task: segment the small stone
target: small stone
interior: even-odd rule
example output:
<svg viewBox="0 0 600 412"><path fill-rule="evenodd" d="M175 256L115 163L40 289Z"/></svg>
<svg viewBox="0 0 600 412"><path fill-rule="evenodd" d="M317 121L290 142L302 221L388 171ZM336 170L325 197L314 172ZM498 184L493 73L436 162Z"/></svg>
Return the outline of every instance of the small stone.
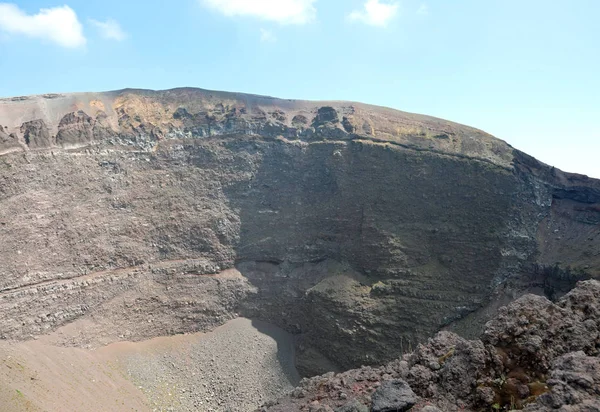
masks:
<svg viewBox="0 0 600 412"><path fill-rule="evenodd" d="M292 397L297 398L303 398L306 396L306 392L303 389L297 388L295 389L294 389L292 393Z"/></svg>

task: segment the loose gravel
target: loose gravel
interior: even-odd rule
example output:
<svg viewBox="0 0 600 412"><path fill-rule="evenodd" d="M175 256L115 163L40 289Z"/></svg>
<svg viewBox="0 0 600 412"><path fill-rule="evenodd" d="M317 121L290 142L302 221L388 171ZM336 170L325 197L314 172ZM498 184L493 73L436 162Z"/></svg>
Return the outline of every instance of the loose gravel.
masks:
<svg viewBox="0 0 600 412"><path fill-rule="evenodd" d="M241 318L233 320L209 333L154 339L146 342L117 344L107 347L116 358L119 366L148 398L150 407L155 411L205 411L209 412L234 411L252 411L268 400L275 399L292 390L300 380L294 366L294 351L293 338L282 330L267 323Z"/></svg>

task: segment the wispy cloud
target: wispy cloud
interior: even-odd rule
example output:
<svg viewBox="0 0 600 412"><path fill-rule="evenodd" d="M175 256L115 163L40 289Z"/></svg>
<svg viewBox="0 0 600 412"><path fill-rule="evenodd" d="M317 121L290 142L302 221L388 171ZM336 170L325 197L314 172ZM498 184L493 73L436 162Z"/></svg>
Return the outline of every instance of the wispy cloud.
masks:
<svg viewBox="0 0 600 412"><path fill-rule="evenodd" d="M17 5L8 3L0 3L0 30L12 35L24 35L29 37L47 40L57 44L63 47L72 48L80 47L86 45L86 39L83 34L83 28L75 12L68 6L41 9L37 14L29 15L20 9Z"/></svg>
<svg viewBox="0 0 600 412"><path fill-rule="evenodd" d="M366 24L374 26L383 27L387 26L390 21L398 14L399 8L399 4L396 2L383 2L380 0L367 0L364 5L362 10L356 10L350 13L348 17L352 21L360 21Z"/></svg>
<svg viewBox="0 0 600 412"><path fill-rule="evenodd" d="M261 36L260 38L262 43L273 43L277 41L277 39L275 35L272 31L267 29L261 28L260 31Z"/></svg>
<svg viewBox="0 0 600 412"><path fill-rule="evenodd" d="M422 15L428 15L429 13L429 6L425 3L424 3L420 5L420 6L417 10L417 14Z"/></svg>
<svg viewBox="0 0 600 412"><path fill-rule="evenodd" d="M223 14L228 17L241 16L248 16L270 21L274 21L283 24L295 24L302 25L313 21L316 15L316 10L313 4L318 0L200 0L202 4Z"/></svg>
<svg viewBox="0 0 600 412"><path fill-rule="evenodd" d="M90 19L90 23L96 27L100 32L101 35L106 39L119 41L123 41L127 38L127 34L121 27L118 22L112 19L108 19L104 21L100 21L92 19Z"/></svg>

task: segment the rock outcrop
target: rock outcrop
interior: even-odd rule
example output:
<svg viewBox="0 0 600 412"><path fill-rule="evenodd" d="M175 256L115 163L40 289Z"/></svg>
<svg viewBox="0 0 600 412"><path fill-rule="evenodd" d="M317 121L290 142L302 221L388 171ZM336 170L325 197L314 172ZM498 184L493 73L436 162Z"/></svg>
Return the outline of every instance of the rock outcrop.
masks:
<svg viewBox="0 0 600 412"><path fill-rule="evenodd" d="M3 127L0 125L0 152L5 153L15 150L19 150L20 146L18 141L15 135L9 135L5 132Z"/></svg>
<svg viewBox="0 0 600 412"><path fill-rule="evenodd" d="M47 126L44 121L45 120L37 119L22 123L20 130L26 143L29 148L47 148L53 146L55 143L54 139L51 137Z"/></svg>
<svg viewBox="0 0 600 412"><path fill-rule="evenodd" d="M481 340L467 340L449 332L441 332L424 344L419 345L415 351L378 368L365 367L335 375L333 373L304 380L288 397L264 406L262 411L289 411L406 410L414 405L411 411L500 411L522 409L529 411L594 411L600 408L600 281L584 281L555 304L540 296L526 295L501 310L499 316L488 323Z"/></svg>
<svg viewBox="0 0 600 412"><path fill-rule="evenodd" d="M558 300L579 280L600 277L600 181L566 173L543 164L482 131L440 119L351 102L310 102L192 89L161 91L136 90L0 99L0 254L0 313L4 319L0 332L3 339L29 339L77 321L88 331L62 344L94 346L121 339L137 340L160 335L209 329L239 314L266 320L298 335L298 368L305 376L391 361L444 328L468 337L476 337L498 307L530 291Z"/></svg>

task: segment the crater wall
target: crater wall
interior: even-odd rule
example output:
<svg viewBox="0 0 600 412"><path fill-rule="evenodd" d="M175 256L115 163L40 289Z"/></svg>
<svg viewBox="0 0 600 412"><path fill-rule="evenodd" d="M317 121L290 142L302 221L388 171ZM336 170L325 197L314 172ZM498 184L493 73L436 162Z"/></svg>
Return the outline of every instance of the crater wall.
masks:
<svg viewBox="0 0 600 412"><path fill-rule="evenodd" d="M3 319L0 336L5 339L28 339L76 323L82 332L61 338L59 343L69 345L99 345L122 339L136 340L160 335L210 329L239 314L268 320L298 335L298 367L304 375L388 361L444 327L475 335L496 305L528 291L561 295L579 279L600 276L600 182L583 176L567 174L543 164L482 131L434 118L349 102L308 102L190 89L157 92L133 90L104 93L35 96L0 100L0 254L0 313Z"/></svg>

